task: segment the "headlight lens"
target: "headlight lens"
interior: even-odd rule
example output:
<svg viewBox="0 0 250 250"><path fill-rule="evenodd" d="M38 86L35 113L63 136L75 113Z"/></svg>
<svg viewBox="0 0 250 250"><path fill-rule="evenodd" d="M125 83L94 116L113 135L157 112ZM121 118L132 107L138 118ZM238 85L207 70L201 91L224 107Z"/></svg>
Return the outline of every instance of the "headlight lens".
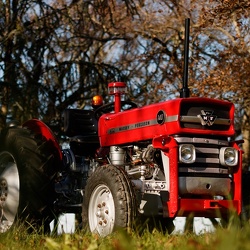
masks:
<svg viewBox="0 0 250 250"><path fill-rule="evenodd" d="M189 144L184 144L179 146L179 161L183 163L188 163L186 164L194 163L196 158L196 156L195 147L193 145Z"/></svg>
<svg viewBox="0 0 250 250"><path fill-rule="evenodd" d="M220 161L221 165L226 166L236 166L238 163L238 152L235 148L231 147L222 147L220 150Z"/></svg>

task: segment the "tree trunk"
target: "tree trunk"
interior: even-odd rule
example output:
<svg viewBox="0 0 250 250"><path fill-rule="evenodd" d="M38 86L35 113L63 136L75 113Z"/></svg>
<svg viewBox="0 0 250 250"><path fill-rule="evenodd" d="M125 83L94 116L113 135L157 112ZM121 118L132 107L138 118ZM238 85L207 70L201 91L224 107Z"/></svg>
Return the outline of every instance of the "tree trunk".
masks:
<svg viewBox="0 0 250 250"><path fill-rule="evenodd" d="M244 154L243 155L243 169L248 170L248 169L250 166L250 119L249 121L250 115L250 108L246 108L244 114L242 122L242 134L244 141L242 148L243 147Z"/></svg>

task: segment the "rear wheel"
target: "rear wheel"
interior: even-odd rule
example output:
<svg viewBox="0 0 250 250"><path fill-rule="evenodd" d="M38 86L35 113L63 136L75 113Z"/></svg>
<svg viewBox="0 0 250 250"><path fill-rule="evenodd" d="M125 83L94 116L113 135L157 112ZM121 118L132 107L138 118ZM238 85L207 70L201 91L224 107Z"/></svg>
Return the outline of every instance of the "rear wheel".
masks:
<svg viewBox="0 0 250 250"><path fill-rule="evenodd" d="M136 209L135 202L135 198L132 186L126 174L123 170L110 165L107 165L98 167L88 180L85 190L85 202L83 206L83 220L84 222L87 216L88 225L91 232L97 233L101 236L106 236L110 234L118 228L131 228Z"/></svg>
<svg viewBox="0 0 250 250"><path fill-rule="evenodd" d="M1 207L0 216L1 220L0 225L0 233L4 232L11 227L15 219L18 210L19 202L20 183L19 180L19 173L13 157L10 153L6 152L2 152L0 155L0 209Z"/></svg>
<svg viewBox="0 0 250 250"><path fill-rule="evenodd" d="M52 219L53 215L53 211L52 207L55 196L53 185L58 161L53 153L54 148L51 142L46 140L40 135L35 135L30 131L23 128L12 127L2 131L0 140L1 144L0 155L0 232L2 233L8 231L12 225L20 221L28 223L36 228L44 225L48 227L49 223Z"/></svg>

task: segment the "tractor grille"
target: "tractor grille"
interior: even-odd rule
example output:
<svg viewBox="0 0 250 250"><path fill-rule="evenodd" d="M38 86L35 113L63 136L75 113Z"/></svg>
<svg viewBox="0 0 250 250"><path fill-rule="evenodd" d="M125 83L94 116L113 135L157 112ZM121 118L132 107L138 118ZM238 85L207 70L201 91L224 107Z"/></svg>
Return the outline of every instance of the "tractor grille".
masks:
<svg viewBox="0 0 250 250"><path fill-rule="evenodd" d="M230 107L227 105L222 105L210 103L201 104L199 103L194 103L184 102L181 104L180 117L180 124L182 128L189 128L207 130L212 130L223 131L228 130L232 122L230 119Z"/></svg>
<svg viewBox="0 0 250 250"><path fill-rule="evenodd" d="M196 154L196 161L191 164L185 164L179 163L179 194L181 197L192 196L207 196L214 197L218 196L225 197L229 195L232 188L231 184L230 169L221 165L219 159L219 152L221 147L228 146L228 142L226 140L222 140L203 138L195 138L177 137L176 140L179 144L191 144L195 146Z"/></svg>
<svg viewBox="0 0 250 250"><path fill-rule="evenodd" d="M221 165L219 159L219 152L221 147L229 146L227 140L222 140L203 138L194 138L182 137L178 137L174 139L176 139L179 144L192 144L195 146L196 154L196 161L191 164L179 164L179 176L211 176L226 175L230 174L228 168Z"/></svg>

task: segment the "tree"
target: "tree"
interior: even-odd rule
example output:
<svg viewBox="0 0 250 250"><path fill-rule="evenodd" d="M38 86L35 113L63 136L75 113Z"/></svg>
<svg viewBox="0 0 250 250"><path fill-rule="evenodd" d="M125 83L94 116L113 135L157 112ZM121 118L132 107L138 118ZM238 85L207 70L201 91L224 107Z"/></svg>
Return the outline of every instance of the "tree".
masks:
<svg viewBox="0 0 250 250"><path fill-rule="evenodd" d="M33 117L41 118L49 124L56 116L59 120L61 112L68 107L84 108L90 104L91 98L94 94L100 94L105 97L105 101L109 101L107 94L107 84L112 81L126 81L130 90L127 98L135 100L142 105L167 99L178 97L182 82L183 68L184 24L185 18L189 17L191 21L189 81L190 90L192 95L213 97L233 101L236 105L236 113L237 131L241 130L245 141L244 147L245 153L245 166L249 166L249 98L247 94L249 90L249 79L248 75L249 61L249 15L250 5L247 1L225 0L220 2L207 0L200 1L194 0L187 1L163 0L159 1L141 0L110 1L106 0L84 1L30 1L9 0L0 2L0 9L1 17L0 21L1 79L1 102L0 127L4 126L7 115L22 122Z"/></svg>
<svg viewBox="0 0 250 250"><path fill-rule="evenodd" d="M208 94L213 97L230 100L235 103L236 109L236 126L238 134L242 133L242 136L245 142L242 146L244 151L243 164L244 168L250 167L250 126L249 122L250 108L249 104L250 100L249 96L250 86L250 74L249 69L250 65L249 36L249 27L250 21L249 17L250 9L250 5L249 1L220 1L222 2L212 4L208 2L206 7L203 4L202 15L199 17L203 27L203 38L207 38L202 42L208 44L210 49L209 56L213 60L213 65L209 69L207 75L202 74L199 80L202 82L202 87L197 87L196 83L193 84L196 88L197 93L204 95ZM206 52L206 49L202 48L197 49ZM213 90L212 93L208 90Z"/></svg>

